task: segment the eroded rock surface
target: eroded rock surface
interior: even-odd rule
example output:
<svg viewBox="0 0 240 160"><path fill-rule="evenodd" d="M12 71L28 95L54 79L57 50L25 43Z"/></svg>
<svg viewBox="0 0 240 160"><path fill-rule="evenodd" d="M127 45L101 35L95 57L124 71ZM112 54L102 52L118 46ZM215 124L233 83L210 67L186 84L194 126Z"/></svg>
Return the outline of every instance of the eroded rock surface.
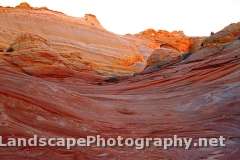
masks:
<svg viewBox="0 0 240 160"><path fill-rule="evenodd" d="M22 34L31 34L39 36L48 41L49 47L61 56L68 60L70 60L73 65L84 65L91 68L95 71L106 76L132 75L137 71L141 71L144 67L138 67L142 65L134 65L140 63L144 64L143 58L143 54L137 46L134 41L131 41L124 37L116 35L105 30L94 15L87 14L85 17L81 18L70 17L62 13L43 8L31 8L26 9L27 4L22 4L16 8L7 7L9 8L0 7L0 49L6 49L11 44ZM122 66L123 62L129 62L124 64L127 64ZM29 46L33 45L30 42Z"/></svg>
<svg viewBox="0 0 240 160"><path fill-rule="evenodd" d="M177 51L172 49L166 48L162 48L154 50L152 54L148 57L147 62L146 68L145 68L144 72L155 71L153 70L158 70L163 67L169 65L173 65L175 63L180 61L181 59L181 54Z"/></svg>
<svg viewBox="0 0 240 160"><path fill-rule="evenodd" d="M230 43L235 40L240 38L240 22L236 23L233 23L226 27L222 30L212 35L203 42L202 46L204 47L208 47L220 45L224 45L225 44Z"/></svg>
<svg viewBox="0 0 240 160"><path fill-rule="evenodd" d="M174 49L180 52L188 52L190 48L192 43L191 38L186 36L183 32L179 31L175 31L171 32L161 30L157 31L156 31L152 29L149 29L137 34L138 37L143 38L150 40L151 44L150 42L149 47L156 49L160 48L165 47L169 48Z"/></svg>
<svg viewBox="0 0 240 160"><path fill-rule="evenodd" d="M148 73L141 72L146 66L145 61L155 65L164 59L173 58L189 48L189 40L186 38L186 45L171 43L177 50L164 46L164 54L162 48L152 48L148 46L149 42L135 36L118 36L101 29L86 25L75 18L48 10L25 9L19 8L0 8L0 43L3 48L0 52L0 135L4 137L31 137L35 134L46 137L84 137L88 135L100 135L104 137L118 136L129 137L170 137L175 134L181 137L216 137L223 136L227 138L226 147L220 147L192 148L186 151L182 148L172 148L168 151L153 147L142 150L136 150L130 147L96 148L98 147L66 149L50 147L42 148L38 147L30 148L10 148L0 147L0 160L6 160L93 160L161 160L212 159L225 160L229 159L238 160L240 153L240 117L240 40L234 38L224 44L200 48L188 57L181 60Z"/></svg>

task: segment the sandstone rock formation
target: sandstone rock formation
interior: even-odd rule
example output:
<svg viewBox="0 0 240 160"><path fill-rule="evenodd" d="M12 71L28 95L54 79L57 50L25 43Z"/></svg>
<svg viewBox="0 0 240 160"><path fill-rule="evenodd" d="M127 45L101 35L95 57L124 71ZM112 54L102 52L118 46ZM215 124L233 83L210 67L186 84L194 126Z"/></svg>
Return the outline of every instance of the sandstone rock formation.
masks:
<svg viewBox="0 0 240 160"><path fill-rule="evenodd" d="M226 27L222 30L218 32L217 33L212 35L204 41L202 47L206 47L213 46L230 43L235 40L238 39L239 39L240 35L240 22L236 23L234 23Z"/></svg>
<svg viewBox="0 0 240 160"><path fill-rule="evenodd" d="M155 35L147 34L118 36L94 25L89 25L82 19L70 17L54 11L43 9L24 9L27 7L9 8L0 7L0 14L0 134L4 139L8 137L31 137L36 134L42 137L85 137L89 135L100 135L104 137L114 137L119 135L125 138L130 137L136 138L143 137L170 137L174 135L191 138L223 136L227 138L226 147L207 147L203 148L193 147L188 151L181 148L172 148L168 150L152 147L141 150L137 150L130 147L110 147L102 148L94 147L66 149L53 147L0 147L0 160L114 160L164 160L169 159L173 160L198 159L238 160L240 153L240 145L239 141L240 129L240 107L240 42L237 38L228 38L220 32L212 36L227 39L227 43L214 43L212 47L208 38L201 47L194 50L188 58L180 58L183 52L188 52L192 42L191 38L178 33L158 32L152 31ZM163 63L168 65L164 65L153 72L142 72L147 65L152 66ZM90 21L94 21L94 17L90 16ZM234 30L234 37L238 35Z"/></svg>
<svg viewBox="0 0 240 160"><path fill-rule="evenodd" d="M46 76L62 77L66 77L71 76L71 72L69 68L63 63L67 62L57 53L52 50L47 41L47 40L39 36L31 34L24 34L17 37L17 38L9 47L6 51L4 59L15 66L16 66L24 72L30 75L43 77Z"/></svg>
<svg viewBox="0 0 240 160"><path fill-rule="evenodd" d="M161 48L153 51L153 52L149 58L147 59L147 63L146 67L145 72L148 71L155 70L167 65L171 65L175 63L180 60L181 60L181 56L178 51L171 49L165 48Z"/></svg>
<svg viewBox="0 0 240 160"><path fill-rule="evenodd" d="M20 4L16 6L16 8L23 9L33 9L28 3L24 2L22 3L20 3Z"/></svg>
<svg viewBox="0 0 240 160"><path fill-rule="evenodd" d="M95 15L90 14L86 14L83 19L84 19L84 20L86 23L86 25L93 26L99 29L104 29L98 20Z"/></svg>
<svg viewBox="0 0 240 160"><path fill-rule="evenodd" d="M162 30L156 31L152 29L149 29L144 31L139 34L136 35L141 38L145 38L151 41L150 46L151 47L155 49L161 48L162 47L166 47L178 50L180 52L188 52L191 46L192 42L190 37L185 36L183 32L179 31L168 32Z"/></svg>
<svg viewBox="0 0 240 160"><path fill-rule="evenodd" d="M206 38L207 37L191 37L192 44L191 45L189 52L192 53L193 53L201 49L203 45L203 43Z"/></svg>
<svg viewBox="0 0 240 160"><path fill-rule="evenodd" d="M97 72L106 76L131 75L138 71L142 70L145 67L138 68L138 63L144 63L143 58L143 54L134 42L109 32L102 28L102 27L94 15L85 15L85 17L81 18L70 17L58 12L45 9L34 8L32 9L26 9L27 4L21 4L20 7L14 8L0 8L0 48L6 49L10 44L14 43L15 39L21 34L30 33L46 39L48 41L50 48L61 56L70 61L74 65L84 65L91 68ZM121 65L123 61L126 61L129 56L132 65ZM138 58L131 58L133 57L140 57Z"/></svg>

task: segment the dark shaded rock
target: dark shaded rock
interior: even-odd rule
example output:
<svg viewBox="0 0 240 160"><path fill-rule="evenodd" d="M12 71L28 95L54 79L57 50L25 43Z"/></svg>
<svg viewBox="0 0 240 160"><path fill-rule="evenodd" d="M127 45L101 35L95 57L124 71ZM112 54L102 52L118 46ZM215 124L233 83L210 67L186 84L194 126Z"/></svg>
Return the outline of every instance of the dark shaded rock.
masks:
<svg viewBox="0 0 240 160"><path fill-rule="evenodd" d="M191 56L192 53L185 53L181 55L181 59L183 60L187 59L190 55Z"/></svg>
<svg viewBox="0 0 240 160"><path fill-rule="evenodd" d="M118 83L119 81L120 80L116 77L111 77L104 80L104 81L108 83Z"/></svg>
<svg viewBox="0 0 240 160"><path fill-rule="evenodd" d="M13 52L15 50L11 47L10 47L6 49L6 52Z"/></svg>

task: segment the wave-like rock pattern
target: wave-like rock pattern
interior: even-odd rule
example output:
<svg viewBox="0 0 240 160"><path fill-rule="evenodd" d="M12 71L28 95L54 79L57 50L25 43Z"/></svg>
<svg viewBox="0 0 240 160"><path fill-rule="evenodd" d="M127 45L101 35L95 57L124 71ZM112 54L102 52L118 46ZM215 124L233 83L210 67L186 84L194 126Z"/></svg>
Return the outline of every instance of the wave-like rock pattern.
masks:
<svg viewBox="0 0 240 160"><path fill-rule="evenodd" d="M120 135L124 137L167 137L176 134L183 137L216 137L223 136L227 137L227 147L219 148L193 148L187 151L180 148L172 148L168 150L162 150L158 148L150 148L143 150L136 150L132 148L75 148L71 150L66 150L62 148L0 148L0 160L54 160L58 159L69 160L111 160L115 159L124 160L161 160L177 159L184 160L213 159L224 160L228 159L237 160L240 154L240 107L240 40L234 39L229 43L223 45L205 46L195 52L180 60L150 72L142 72L133 67L136 61L144 64L141 55L151 54L150 50L141 48L147 47L147 42L140 38L128 36L120 37L106 31L92 28L83 24L79 24L70 17L55 15L44 17L51 12L43 13L38 11L8 8L2 8L0 16L1 42L3 49L0 53L0 135L7 137L30 137L34 134L49 137L57 136L70 137L83 137L89 135L99 135L107 137ZM106 78L106 75L117 75L121 75L121 77ZM60 28L57 23L59 23L58 18L62 19ZM28 13L27 21L23 20ZM41 26L44 20L47 25ZM144 50L148 53L140 53ZM132 77L130 73L136 73ZM67 18L69 23L65 23Z"/></svg>
<svg viewBox="0 0 240 160"><path fill-rule="evenodd" d="M68 60L72 61L74 63L85 65L92 68L99 73L106 76L117 75L131 75L137 71L143 70L143 65L134 65L140 63L144 64L143 58L143 54L134 42L122 37L107 31L100 26L100 24L94 15L89 14L82 18L70 17L64 14L46 9L25 9L25 7L7 8L2 7L0 10L0 48L2 51L24 34L33 34L33 36L39 36L48 41L50 47L61 56ZM32 46L31 42L28 46Z"/></svg>

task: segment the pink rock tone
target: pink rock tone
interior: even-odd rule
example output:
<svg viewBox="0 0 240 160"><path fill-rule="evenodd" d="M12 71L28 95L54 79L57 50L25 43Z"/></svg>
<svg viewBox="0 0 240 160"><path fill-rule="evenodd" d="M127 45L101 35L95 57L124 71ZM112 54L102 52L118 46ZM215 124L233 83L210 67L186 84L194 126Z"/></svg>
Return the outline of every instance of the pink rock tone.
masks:
<svg viewBox="0 0 240 160"><path fill-rule="evenodd" d="M236 23L233 23L230 25L226 27L222 30L216 33L212 33L214 34L212 35L203 42L202 46L204 47L208 47L220 45L222 44L223 45L229 43L230 43L235 40L238 39L239 39L240 35L240 22Z"/></svg>
<svg viewBox="0 0 240 160"><path fill-rule="evenodd" d="M153 53L149 57L147 61L147 65L146 68L149 69L157 67L158 68L168 65L172 65L172 64L180 61L181 59L181 57L178 51L166 48L160 48L162 49L157 49L153 51Z"/></svg>
<svg viewBox="0 0 240 160"><path fill-rule="evenodd" d="M220 147L192 148L188 151L181 148L173 148L167 150L151 147L144 150L137 150L130 147L84 148L75 148L68 150L61 148L47 147L43 148L39 147L8 148L0 147L0 160L144 160L196 160L200 159L239 160L240 150L240 41L234 26L234 38L228 38L227 43L211 45L208 38L202 44L199 39L195 41L199 47L187 55L182 53L189 51L193 44L192 38L178 32L150 31L157 35L145 34L120 36L106 31L100 24L93 15L88 15L83 18L75 18L53 11L45 9L36 9L25 4L15 8L0 8L0 135L4 137L30 137L35 134L45 137L85 137L89 135L100 135L104 137L114 137L119 135L125 137L170 137L175 134L181 137L216 137L223 136L227 138L227 147ZM147 72L145 68L163 64L163 62L168 64ZM225 35L217 33L214 37L226 39Z"/></svg>
<svg viewBox="0 0 240 160"><path fill-rule="evenodd" d="M138 71L143 70L144 67L139 67L133 64L141 63L144 64L143 58L143 54L139 49L136 43L127 39L127 38L116 35L105 30L98 21L94 15L85 15L85 17L81 18L70 17L62 13L61 13L47 9L36 8L30 9L22 9L21 7L15 8L2 8L0 10L0 29L0 46L2 49L6 48L11 44L15 42L18 37L24 34L31 34L42 38L48 41L49 47L53 51L59 54L64 60L68 61L76 67L85 66L93 69L99 73L105 75L131 75ZM131 62L124 66L122 65L130 56ZM136 57L138 58L131 58Z"/></svg>

